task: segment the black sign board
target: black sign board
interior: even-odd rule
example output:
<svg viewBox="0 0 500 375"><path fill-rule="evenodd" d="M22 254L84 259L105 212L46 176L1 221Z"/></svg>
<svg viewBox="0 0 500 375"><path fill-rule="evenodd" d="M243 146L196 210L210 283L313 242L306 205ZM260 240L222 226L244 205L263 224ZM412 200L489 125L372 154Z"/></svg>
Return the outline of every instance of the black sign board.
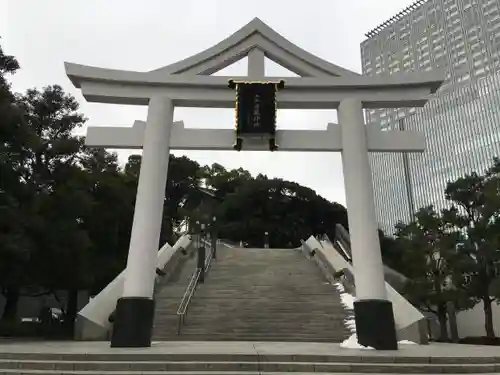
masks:
<svg viewBox="0 0 500 375"><path fill-rule="evenodd" d="M230 82L230 86L236 88L236 133L237 137L266 135L274 137L276 129L276 91L283 86L283 83L267 82L242 82L238 83Z"/></svg>

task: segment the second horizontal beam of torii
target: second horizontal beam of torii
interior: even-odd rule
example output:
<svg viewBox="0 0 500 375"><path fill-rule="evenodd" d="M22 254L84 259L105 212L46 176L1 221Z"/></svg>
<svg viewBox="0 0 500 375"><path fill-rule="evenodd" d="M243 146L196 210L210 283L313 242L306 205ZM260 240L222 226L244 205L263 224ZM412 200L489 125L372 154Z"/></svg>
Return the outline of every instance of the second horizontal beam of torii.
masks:
<svg viewBox="0 0 500 375"><path fill-rule="evenodd" d="M326 130L276 130L276 139L280 151L297 152L342 152L341 132L342 130L339 124L329 123ZM233 129L212 129L186 128L182 120L172 123L170 149L175 150L233 150L235 139L235 133ZM144 134L146 122L137 120L132 127L111 127L101 126L88 128L85 144L90 147L99 147L117 149L141 149L143 145ZM409 131L381 131L367 127L368 152L423 152L425 148L425 138L423 134ZM267 142L256 142L249 139L245 144L244 151L269 151Z"/></svg>

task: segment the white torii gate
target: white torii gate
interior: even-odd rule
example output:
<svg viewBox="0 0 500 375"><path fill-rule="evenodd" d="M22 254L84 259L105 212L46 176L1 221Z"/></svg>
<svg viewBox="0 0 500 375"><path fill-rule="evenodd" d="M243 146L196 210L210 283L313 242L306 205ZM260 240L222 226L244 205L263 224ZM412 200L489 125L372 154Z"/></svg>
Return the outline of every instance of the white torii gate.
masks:
<svg viewBox="0 0 500 375"><path fill-rule="evenodd" d="M442 75L430 72L409 75L363 76L337 66L308 53L289 41L256 18L231 36L211 48L181 61L150 72L122 71L65 63L67 75L88 101L118 104L148 105L147 121L136 121L133 127L89 127L85 144L95 147L126 148L143 148L143 153L123 294L117 306L111 347L150 347L154 312L153 291L164 196L170 150L232 150L235 137L234 130L184 128L183 122L172 122L175 106L191 107L230 108L235 106L235 93L228 88L228 80L264 80L265 56L301 76L271 79L286 81L286 89L277 94L278 107L300 109L337 109L339 124L328 124L327 130L277 130L276 139L280 151L341 152L356 285L357 299L355 310L358 339L361 344L379 349L397 349L392 306L386 296L374 203L368 152L422 152L426 146L423 135L405 131L379 131L367 128L364 123L363 108L422 107L442 83ZM209 76L241 59L248 55L248 77ZM267 142L245 142L245 150L268 150Z"/></svg>

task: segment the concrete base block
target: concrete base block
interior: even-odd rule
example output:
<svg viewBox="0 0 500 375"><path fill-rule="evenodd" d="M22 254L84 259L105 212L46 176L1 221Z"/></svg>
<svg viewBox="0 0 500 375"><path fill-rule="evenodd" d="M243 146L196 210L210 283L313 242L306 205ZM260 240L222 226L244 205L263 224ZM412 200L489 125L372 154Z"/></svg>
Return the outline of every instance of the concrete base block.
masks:
<svg viewBox="0 0 500 375"><path fill-rule="evenodd" d="M80 315L78 315L76 319L75 326L75 333L74 338L78 341L105 341L109 340L109 327L104 327L95 323Z"/></svg>

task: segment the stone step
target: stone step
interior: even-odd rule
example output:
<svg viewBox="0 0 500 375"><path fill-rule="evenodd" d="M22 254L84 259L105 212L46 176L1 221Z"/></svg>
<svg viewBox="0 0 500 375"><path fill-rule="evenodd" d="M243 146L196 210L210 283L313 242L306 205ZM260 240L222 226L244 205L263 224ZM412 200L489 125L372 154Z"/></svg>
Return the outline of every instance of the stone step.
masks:
<svg viewBox="0 0 500 375"><path fill-rule="evenodd" d="M301 342L326 342L339 343L345 340L350 335L344 335L339 333L329 332L313 332L305 334L291 333L290 331L264 332L254 332L250 330L232 331L227 332L219 331L195 331L187 329L181 331L179 336L185 340L189 338L192 341L252 341ZM158 337L161 337L161 333L158 333Z"/></svg>
<svg viewBox="0 0 500 375"><path fill-rule="evenodd" d="M193 327L193 326L186 325L181 328L181 333L188 333L206 335L219 335L228 336L242 334L262 337L275 336L288 336L292 338L296 336L306 336L310 337L321 336L333 336L344 339L348 338L350 334L347 328L330 327L326 327L322 329L318 327L306 327L299 330L293 330L293 327L285 328L280 328L268 327L268 329L248 327L215 327L209 328L197 326ZM173 332L177 334L177 327L170 326L165 328L157 327L156 329L157 335L165 335Z"/></svg>
<svg viewBox="0 0 500 375"><path fill-rule="evenodd" d="M195 330L204 330L207 332L219 331L223 332L227 332L239 330L244 330L268 332L272 329L273 332L278 331L288 332L292 331L297 333L314 331L316 332L327 331L334 332L341 329L342 331L346 329L342 321L333 321L329 324L318 324L311 322L300 322L304 326L298 329L296 327L298 323L292 324L282 324L275 322L235 323L228 323L224 324L223 322L215 323L215 321L212 325L208 326L207 322L193 321L188 318L185 322L184 329ZM171 327L173 322L171 320L170 324L157 324L154 326L158 329Z"/></svg>
<svg viewBox="0 0 500 375"><path fill-rule="evenodd" d="M290 335L274 336L265 336L261 335L257 336L243 335L238 336L218 335L185 334L181 332L181 336L173 336L169 335L165 337L161 337L156 341L171 342L191 342L195 341L212 342L214 343L219 342L229 343L234 342L241 342L241 341L257 343L262 342L296 343L311 343L338 344L345 340L345 338L331 337L323 337L301 336L290 337Z"/></svg>
<svg viewBox="0 0 500 375"><path fill-rule="evenodd" d="M219 362L213 361L143 361L139 362L127 361L101 361L97 362L85 361L0 361L0 371L4 374L22 374L27 373L50 374L66 374L83 373L102 374L133 373L138 374L161 373L165 371L182 373L196 371L205 371L215 373L239 371L264 373L271 372L299 372L322 373L379 373L429 374L446 373L461 374L468 373L479 374L496 373L500 372L500 364L474 364L470 365L458 364L372 363L324 362L297 362L223 361Z"/></svg>
<svg viewBox="0 0 500 375"><path fill-rule="evenodd" d="M249 271L256 272L260 272L270 274L277 274L287 272L313 274L307 265L315 263L303 258L302 259L298 258L291 261L280 259L268 260L270 259L259 260L254 258L242 256L239 260L220 259L211 264L224 272L229 272L236 267L246 267Z"/></svg>
<svg viewBox="0 0 500 375"><path fill-rule="evenodd" d="M195 320L187 318L185 329L204 329L207 331L223 330L221 331L232 331L240 329L259 331L265 332L270 330L277 331L282 330L287 331L293 329L299 323L304 326L301 328L310 331L314 330L319 331L331 331L339 328L339 324L343 324L343 321L333 320L329 324L319 323L314 323L314 321L302 321L281 323L277 321L268 321L262 322L258 321L252 322L244 321L238 322L236 321L224 323L223 321L213 322L211 326L207 327L209 321ZM169 327L173 324L171 321L170 324L155 324L155 327L159 328L164 327Z"/></svg>
<svg viewBox="0 0 500 375"><path fill-rule="evenodd" d="M289 322L293 320L315 320L316 322L327 321L334 319L344 318L346 316L341 310L335 311L332 309L318 310L320 309L314 310L309 309L304 311L279 309L263 311L261 310L242 309L237 311L231 311L231 314L223 314L229 312L227 309L218 310L212 309L214 310L207 310L203 313L193 313L192 310L188 310L186 316L189 316L192 320L197 319L209 320L222 319L228 322L245 319L246 320L259 322L264 321L278 321ZM193 304L189 309L197 307Z"/></svg>
<svg viewBox="0 0 500 375"><path fill-rule="evenodd" d="M340 298L338 294L333 291L327 294L311 294L287 292L281 293L273 292L258 294L260 293L248 293L248 296L240 293L229 293L225 294L223 293L219 294L217 291L205 292L205 290L197 289L196 292L197 298L209 301L211 300L216 301L222 300L239 301L251 300L252 301L282 301L291 303L295 302L298 303L302 303L302 300L325 305L334 303L336 304L340 302Z"/></svg>
<svg viewBox="0 0 500 375"><path fill-rule="evenodd" d="M313 296L316 295L331 295L332 291L336 291L338 290L335 286L329 285L323 285L319 283L310 283L306 285L303 285L291 283L273 283L271 286L269 283L265 284L261 282L259 283L232 283L232 285L228 285L229 281L219 284L214 283L212 279L206 282L198 285L198 290L203 291L207 290L208 293L215 294L232 294L241 293L242 289L249 294L256 293L290 293L305 294Z"/></svg>
<svg viewBox="0 0 500 375"><path fill-rule="evenodd" d="M319 326L327 327L333 325L344 322L344 317L339 315L319 320L313 317L303 318L293 318L289 319L277 316L268 319L264 318L260 319L250 316L252 315L245 316L241 315L233 317L230 319L224 319L223 315L219 315L214 317L208 317L191 314L185 315L185 319L189 320L190 324L199 324L199 325L211 323L214 325L221 325L225 324L229 326L240 325L262 325L260 326L269 325L273 325L294 326L299 323L311 325L312 324ZM161 326L157 322L156 326Z"/></svg>
<svg viewBox="0 0 500 375"><path fill-rule="evenodd" d="M197 298L198 303L202 303L206 305L210 304L215 306L222 302L234 305L241 305L243 302L246 306L259 305L264 308L264 311L274 308L279 308L280 310L289 309L293 309L303 307L303 310L310 311L323 307L324 308L328 308L340 305L340 299L336 296L317 298L307 298L307 296L299 295L295 298L290 296L286 297L272 296L256 296L252 298L247 298L241 297L237 298L225 297L218 297L214 296L210 297L205 297L201 291L199 294L195 293ZM304 303L306 303L311 306L304 306Z"/></svg>
<svg viewBox="0 0 500 375"><path fill-rule="evenodd" d="M208 327L205 325L196 325L191 323L191 322L182 327L182 332L204 333L208 334L210 333L231 334L242 333L263 334L278 335L287 334L291 335L295 334L300 335L314 335L323 333L328 334L342 332L342 337L346 338L349 336L349 332L347 328L340 325L324 326L311 326L306 324L299 330L293 329L293 325L287 326L278 326L269 324L263 325L223 325L225 326L215 325ZM174 328L172 325L155 326L157 333L170 331Z"/></svg>
<svg viewBox="0 0 500 375"><path fill-rule="evenodd" d="M302 362L323 363L406 364L431 364L435 365L450 364L474 365L481 364L500 365L500 354L493 347L481 347L466 345L431 344L431 350L406 350L398 352L381 352L368 350L360 352L356 350L343 350L334 345L330 350L323 345L318 347L313 344L302 346L292 345L289 350L277 343L265 344L266 349L258 354L255 349L249 351L241 348L242 343L238 344L238 350L230 350L227 344L221 343L220 347L226 347L226 350L214 349L200 343L194 343L178 350L174 354L171 343L160 350L162 351L145 349L117 349L109 350L109 343L96 343L94 349L86 344L84 349L76 350L81 344L72 342L62 348L54 344L47 350L29 344L22 350L9 351L9 345L1 344L4 348L0 353L0 359L2 363L11 361L18 362L28 361L41 362L135 362L179 362L183 361L216 362ZM276 350L271 349L276 344ZM322 354L315 354L318 350ZM308 354L299 354L304 351ZM331 352L335 354L325 354ZM444 353L439 355L435 353Z"/></svg>
<svg viewBox="0 0 500 375"><path fill-rule="evenodd" d="M282 302L290 306L295 303L294 307L304 303L310 304L313 306L332 306L340 304L340 297L333 292L327 295L315 295L297 294L294 296L292 292L286 295L274 294L262 295L252 294L248 297L240 294L228 295L217 295L215 292L211 293L206 293L197 289L196 294L197 298L205 303L211 303L215 304L221 301L234 301L234 303L240 303L243 301L249 301L249 303L267 303L274 302L270 305L278 305ZM168 301L168 298L163 299Z"/></svg>
<svg viewBox="0 0 500 375"><path fill-rule="evenodd" d="M340 311L331 310L325 311L305 309L300 311L280 310L279 309L263 312L256 309L249 309L235 310L238 308L230 309L224 306L206 308L202 311L198 311L198 305L194 305L190 306L186 315L193 319L198 318L205 320L220 320L229 322L235 320L251 320L259 322L266 321L281 321L294 322L304 320L329 321L333 319L335 320L339 319L343 320L348 317ZM171 313L163 312L164 315L175 316L177 311ZM267 315L262 314L267 313Z"/></svg>
<svg viewBox="0 0 500 375"><path fill-rule="evenodd" d="M204 299L200 298L190 304L189 308L200 306L204 306L205 312L212 311L219 312L217 311L229 310L263 312L263 314L282 313L290 312L288 313L307 314L313 314L317 315L320 313L330 314L329 313L342 313L340 303L339 301L337 306L333 300L331 305L326 303L309 306L303 306L308 302L307 300L301 301L296 303L292 301L281 300L277 300L281 305L271 305L270 300L266 299L233 300L229 301L222 299ZM243 303L246 305L241 307Z"/></svg>
<svg viewBox="0 0 500 375"><path fill-rule="evenodd" d="M292 271L282 272L271 275L267 272L262 270L258 271L246 270L244 274L240 275L240 278L231 280L238 283L241 279L246 280L257 276L260 278L253 280L259 284L265 284L265 282L280 282L284 284L290 283L290 280L299 281L296 285L307 284L316 281L316 282L322 280L316 275ZM232 277L236 271L220 273L216 266L211 271L212 274L209 282L214 283L220 280L222 281L226 281ZM244 266L233 267L240 271ZM305 282L304 278L308 278L307 282Z"/></svg>
<svg viewBox="0 0 500 375"><path fill-rule="evenodd" d="M296 324L283 325L266 323L264 324L214 324L208 328L207 323L202 324L188 320L186 320L183 329L187 330L203 332L220 332L225 333L243 331L267 333L284 332L302 334L306 334L310 332L335 332L340 330L348 332L342 322L333 322L329 325L313 325L302 322L302 327L299 329L296 328ZM173 326L172 322L169 324L154 325L159 332L162 328L169 329Z"/></svg>
<svg viewBox="0 0 500 375"><path fill-rule="evenodd" d="M17 375L21 374L26 375L97 375L105 374L114 375L137 375L141 374L148 375L214 375L213 371L146 371L142 372L132 371L115 371L111 372L105 371L59 371L45 370L41 371L33 370L17 370L13 369L2 372L2 375ZM217 374L222 375L283 375L291 373L289 372L275 372L229 371L218 371ZM361 374L363 373L349 372L338 372L337 375L352 375ZM317 373L292 372L297 375L313 375ZM393 375L406 375L405 373L399 372L394 372ZM483 375L499 375L496 373L486 373ZM438 375L438 373L424 373L430 375ZM458 375L458 373L452 373L448 375ZM379 375L387 375L387 373Z"/></svg>

